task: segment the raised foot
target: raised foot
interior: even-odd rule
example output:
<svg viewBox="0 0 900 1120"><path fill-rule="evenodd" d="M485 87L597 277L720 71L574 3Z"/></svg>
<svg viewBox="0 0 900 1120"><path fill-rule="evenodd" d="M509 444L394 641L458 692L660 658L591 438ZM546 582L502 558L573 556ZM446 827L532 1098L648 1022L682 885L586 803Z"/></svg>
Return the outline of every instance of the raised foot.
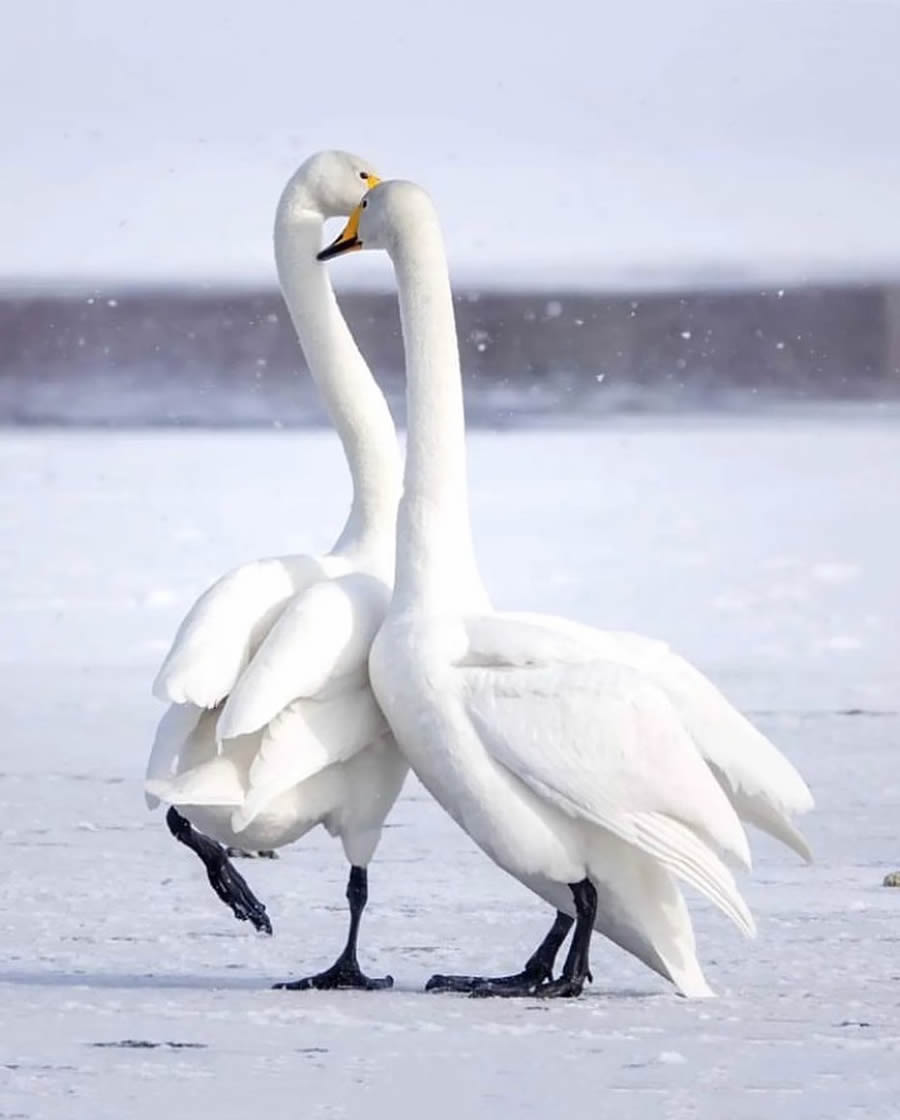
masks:
<svg viewBox="0 0 900 1120"><path fill-rule="evenodd" d="M268 850L252 851L233 846L229 846L225 849L227 855L231 858L254 859L258 858L275 860L279 858L278 853L273 850Z"/></svg>
<svg viewBox="0 0 900 1120"><path fill-rule="evenodd" d="M392 988L394 982L392 976L378 977L374 978L364 975L358 967L342 962L338 962L330 968L319 974L294 981L274 984L273 989L298 991L311 989L320 990L383 990Z"/></svg>
<svg viewBox="0 0 900 1120"><path fill-rule="evenodd" d="M194 828L174 807L170 807L166 816L166 824L173 836L197 855L203 863L211 886L219 898L227 905L238 920L251 922L256 930L272 935L272 926L264 904L259 901L242 876L231 863L223 847Z"/></svg>
<svg viewBox="0 0 900 1120"><path fill-rule="evenodd" d="M256 930L271 935L273 930L265 905L259 901L244 879L223 853L222 860L217 864L207 864L207 874L212 887L223 902L228 905L237 919L243 921L250 921Z"/></svg>

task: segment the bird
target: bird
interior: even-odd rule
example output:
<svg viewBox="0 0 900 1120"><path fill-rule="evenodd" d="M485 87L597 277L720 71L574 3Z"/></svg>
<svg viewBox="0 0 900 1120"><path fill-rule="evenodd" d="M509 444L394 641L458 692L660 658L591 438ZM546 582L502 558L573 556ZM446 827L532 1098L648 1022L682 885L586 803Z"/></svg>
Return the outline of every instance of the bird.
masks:
<svg viewBox="0 0 900 1120"><path fill-rule="evenodd" d="M252 850L272 850L294 841L319 824L341 840L350 868L347 889L351 923L346 944L334 965L320 973L276 986L294 989L349 987L372 989L391 987L391 976L370 978L361 971L357 955L358 928L368 895L368 866L409 769L368 686L368 649L388 606L393 572L396 510L400 486L400 456L391 414L343 319L325 268L316 261L325 218L347 215L378 178L369 162L347 152L325 150L306 159L286 185L277 207L273 237L280 285L304 354L342 443L353 483L352 506L335 544L323 555L291 555L254 560L228 573L202 594L183 621L152 687L156 696L170 704L158 726L146 771L145 790L149 805L169 804L169 829L203 858L213 887L238 917L272 929L264 909L229 862L221 844Z"/></svg>
<svg viewBox="0 0 900 1120"><path fill-rule="evenodd" d="M556 908L555 925L520 973L503 977L432 977L430 989L468 990L477 995L578 996L589 976L589 947L595 928L668 980L686 997L709 997L679 879L703 893L749 937L755 924L726 863L750 868L749 846L738 814L773 833L806 858L809 848L788 818L813 804L806 784L789 762L735 711L708 680L662 644L634 635L614 635L561 618L493 610L475 561L468 505L462 384L446 256L435 207L422 187L396 179L371 188L337 239L318 255L324 261L358 249L385 249L395 267L406 361L408 434L404 486L398 514L395 582L390 608L371 648L369 667L373 691L403 753L428 791L492 860ZM560 975L554 980L551 967L574 919L574 935ZM727 742L728 729L739 731L741 742Z"/></svg>

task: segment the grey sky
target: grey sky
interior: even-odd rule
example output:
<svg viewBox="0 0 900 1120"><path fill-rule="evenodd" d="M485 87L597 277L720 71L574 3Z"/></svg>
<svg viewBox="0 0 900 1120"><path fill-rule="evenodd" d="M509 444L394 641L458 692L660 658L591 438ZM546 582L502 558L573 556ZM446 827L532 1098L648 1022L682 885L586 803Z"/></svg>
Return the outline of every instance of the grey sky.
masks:
<svg viewBox="0 0 900 1120"><path fill-rule="evenodd" d="M300 159L319 146L347 146L372 159L384 174L418 179L439 202L457 275L576 283L667 282L694 275L838 273L849 270L900 271L900 145L900 0L705 0L494 4L464 0L435 7L413 0L314 6L290 0L236 6L208 0L158 0L146 6L119 0L33 0L8 8L0 48L0 142L4 156L4 189L0 198L0 274L10 277L272 278L269 225L281 184ZM346 261L345 277L384 276L384 261Z"/></svg>

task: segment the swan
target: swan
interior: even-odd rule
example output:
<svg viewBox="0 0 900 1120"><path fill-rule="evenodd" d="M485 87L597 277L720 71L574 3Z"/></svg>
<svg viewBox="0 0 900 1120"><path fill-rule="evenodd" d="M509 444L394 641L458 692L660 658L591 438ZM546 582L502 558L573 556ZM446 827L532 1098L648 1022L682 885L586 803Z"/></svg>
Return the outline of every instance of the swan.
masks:
<svg viewBox="0 0 900 1120"><path fill-rule="evenodd" d="M433 977L427 987L504 995L576 996L589 976L589 945L595 928L692 997L713 995L699 965L690 917L677 881L682 880L706 896L750 937L755 923L725 862L749 869L749 847L739 817L765 829L808 859L809 848L788 817L812 807L811 794L797 771L701 674L662 643L630 634L607 633L560 618L493 610L476 566L468 511L463 400L453 308L441 232L431 199L415 184L395 180L370 189L336 241L318 254L321 261L358 249L386 249L395 269L407 366L408 454L398 518L395 584L390 608L372 646L369 663L371 685L398 743L420 780L449 814L494 861L558 910L552 929L520 973L505 978ZM561 974L552 980L553 962L574 920L575 932Z"/></svg>
<svg viewBox="0 0 900 1120"><path fill-rule="evenodd" d="M390 987L392 978L368 978L357 962L358 927L367 899L367 867L408 770L368 685L368 650L388 605L393 574L395 521L400 485L400 457L391 415L340 313L326 269L315 261L325 218L348 214L376 179L369 163L347 153L332 151L312 155L288 181L277 208L274 238L279 282L309 366L343 444L352 477L353 500L345 525L331 550L323 556L285 556L254 561L225 575L202 595L182 623L154 682L154 694L170 704L159 724L147 767L145 789L149 805L170 804L169 829L203 858L213 887L239 917L249 917L257 927L271 929L264 909L207 833L223 844L271 850L294 841L319 823L341 840L350 868L347 892L351 924L346 947L330 970L278 987Z"/></svg>

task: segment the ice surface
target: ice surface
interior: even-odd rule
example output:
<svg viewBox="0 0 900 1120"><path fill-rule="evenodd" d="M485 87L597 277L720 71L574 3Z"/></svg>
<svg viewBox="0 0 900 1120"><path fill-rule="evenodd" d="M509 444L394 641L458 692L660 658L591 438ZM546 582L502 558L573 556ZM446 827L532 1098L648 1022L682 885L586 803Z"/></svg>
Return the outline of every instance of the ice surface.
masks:
<svg viewBox="0 0 900 1120"><path fill-rule="evenodd" d="M593 432L476 434L469 441L478 551L498 604L559 612L665 636L718 680L801 767L819 802L805 826L819 859L810 869L754 834L755 868L743 885L761 926L757 942L744 942L717 913L692 898L701 955L719 1000L688 1004L617 950L595 943L594 982L582 1000L550 1005L422 995L420 988L433 972L519 967L551 919L544 906L491 865L411 780L374 861L362 949L364 968L397 978L391 993L285 993L267 985L329 964L345 934L343 858L324 834L241 870L270 908L276 936L267 940L235 922L209 891L202 868L143 807L140 778L159 705L148 696L151 676L181 614L203 586L227 567L257 554L327 546L348 493L336 439L324 433L171 435L0 433L0 704L5 724L0 757L0 1117L142 1120L150 1116L447 1118L616 1116L713 1120L889 1118L900 1114L900 893L880 886L885 873L900 865L898 517L900 513L900 424L874 415L851 420L618 422Z"/></svg>

